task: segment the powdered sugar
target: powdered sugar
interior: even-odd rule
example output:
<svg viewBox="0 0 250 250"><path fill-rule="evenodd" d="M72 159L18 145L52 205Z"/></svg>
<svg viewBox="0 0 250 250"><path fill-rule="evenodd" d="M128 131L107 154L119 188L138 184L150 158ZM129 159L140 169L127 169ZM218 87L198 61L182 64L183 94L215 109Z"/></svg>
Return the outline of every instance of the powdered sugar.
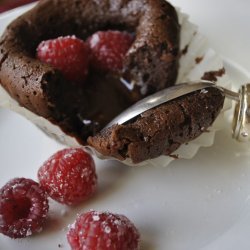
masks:
<svg viewBox="0 0 250 250"><path fill-rule="evenodd" d="M92 39L90 41L90 46L93 47L94 47L99 43L100 39L98 34L94 34L92 37Z"/></svg>
<svg viewBox="0 0 250 250"><path fill-rule="evenodd" d="M105 226L104 231L106 233L110 233L111 232L111 228L109 226Z"/></svg>
<svg viewBox="0 0 250 250"><path fill-rule="evenodd" d="M93 220L95 221L99 221L100 220L100 216L98 215L93 215Z"/></svg>
<svg viewBox="0 0 250 250"><path fill-rule="evenodd" d="M209 92L205 89L203 89L199 92L202 94L205 94Z"/></svg>

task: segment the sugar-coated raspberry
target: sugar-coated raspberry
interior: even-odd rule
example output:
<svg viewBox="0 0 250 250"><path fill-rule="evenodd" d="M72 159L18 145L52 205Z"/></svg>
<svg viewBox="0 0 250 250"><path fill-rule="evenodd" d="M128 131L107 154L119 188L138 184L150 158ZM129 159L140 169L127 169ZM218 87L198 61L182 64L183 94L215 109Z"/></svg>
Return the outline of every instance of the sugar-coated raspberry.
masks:
<svg viewBox="0 0 250 250"><path fill-rule="evenodd" d="M16 178L11 180L0 189L0 232L12 238L23 238L29 236L33 234L41 231L47 215L49 206L48 207L48 202L47 195L41 188L38 183L30 179L20 178Z"/></svg>
<svg viewBox="0 0 250 250"><path fill-rule="evenodd" d="M89 53L89 49L85 42L79 39L74 36L68 36L62 37L45 41L42 41L39 45L37 49L37 58L41 60L42 62L47 63L54 67L62 72L67 79L73 82L83 82L86 77L88 73Z"/></svg>
<svg viewBox="0 0 250 250"><path fill-rule="evenodd" d="M67 238L72 250L127 250L139 250L139 233L135 226L128 218L123 215L116 214L105 212L90 211L86 213L79 216L78 217L73 225L71 225L67 235Z"/></svg>
<svg viewBox="0 0 250 250"><path fill-rule="evenodd" d="M132 44L134 39L132 35L126 32L114 31L100 31L95 33L90 37L89 37L87 41L91 50L91 64L93 68L104 71L110 71L114 72L119 71L123 68L123 64L124 58L128 50Z"/></svg>
<svg viewBox="0 0 250 250"><path fill-rule="evenodd" d="M97 178L94 161L90 155L80 148L68 148L59 151L50 157L40 168L38 172L38 177L40 184L49 195L53 199L61 203L69 205L77 204L93 195L96 190L97 184Z"/></svg>

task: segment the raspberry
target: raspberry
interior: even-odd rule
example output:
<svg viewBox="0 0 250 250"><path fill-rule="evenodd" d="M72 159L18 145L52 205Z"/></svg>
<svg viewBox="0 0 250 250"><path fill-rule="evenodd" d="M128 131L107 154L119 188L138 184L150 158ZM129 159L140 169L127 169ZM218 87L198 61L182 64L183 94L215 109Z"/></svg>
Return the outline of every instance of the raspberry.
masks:
<svg viewBox="0 0 250 250"><path fill-rule="evenodd" d="M70 81L80 83L78 82L83 82L86 77L88 73L89 51L88 47L85 42L79 39L74 36L69 36L65 37L60 37L55 39L44 41L40 43L37 49L37 58L41 60L42 62L47 63L59 70L61 70L65 77Z"/></svg>
<svg viewBox="0 0 250 250"><path fill-rule="evenodd" d="M40 188L39 184L34 181L30 179L20 178L16 178L11 180L0 189L0 232L12 238L23 238L29 236L34 233L41 231L46 218L49 206L48 205L48 201L46 193Z"/></svg>
<svg viewBox="0 0 250 250"><path fill-rule="evenodd" d="M97 185L97 177L95 169L95 165L93 160L91 156L83 150L79 148L67 148L59 151L50 157L43 165L38 172L38 177L40 184L49 195L53 199L59 202L64 204L71 205L79 203L84 200L88 198L95 192Z"/></svg>
<svg viewBox="0 0 250 250"><path fill-rule="evenodd" d="M87 41L91 50L91 64L93 68L104 71L110 71L114 72L119 71L123 68L123 62L124 58L134 39L132 35L126 32L114 31L100 31L93 34Z"/></svg>
<svg viewBox="0 0 250 250"><path fill-rule="evenodd" d="M91 211L81 215L77 218L75 222L70 228L67 235L68 241L71 246L72 250L83 250L81 249L90 250L135 250L139 249L139 240L140 236L138 231L132 222L130 222L128 218L122 215L109 213L110 212L101 212Z"/></svg>

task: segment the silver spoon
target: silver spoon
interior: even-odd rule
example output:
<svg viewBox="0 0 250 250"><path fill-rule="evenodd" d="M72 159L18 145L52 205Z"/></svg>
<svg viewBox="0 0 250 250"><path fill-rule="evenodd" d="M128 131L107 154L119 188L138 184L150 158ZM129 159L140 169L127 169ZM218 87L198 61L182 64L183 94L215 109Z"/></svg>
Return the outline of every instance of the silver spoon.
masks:
<svg viewBox="0 0 250 250"><path fill-rule="evenodd" d="M245 85L241 87L239 93L237 93L217 85L211 81L199 80L201 81L193 81L179 84L169 88L162 90L139 101L127 109L115 118L109 123L104 128L110 127L115 124L123 124L134 118L139 115L146 111L162 104L170 101L187 94L210 87L213 87L218 89L228 98L237 102L235 110L233 125L233 136L236 140L241 141L246 141L250 139L250 84Z"/></svg>

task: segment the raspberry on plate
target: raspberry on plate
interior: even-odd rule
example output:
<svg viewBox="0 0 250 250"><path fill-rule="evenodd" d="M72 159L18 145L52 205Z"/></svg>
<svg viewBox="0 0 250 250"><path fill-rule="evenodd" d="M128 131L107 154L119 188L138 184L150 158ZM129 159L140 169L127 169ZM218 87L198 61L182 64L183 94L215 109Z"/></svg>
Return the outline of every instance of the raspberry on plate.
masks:
<svg viewBox="0 0 250 250"><path fill-rule="evenodd" d="M139 250L139 233L135 226L128 218L123 215L116 214L105 212L90 211L86 213L79 216L78 217L73 225L71 225L67 235L67 238L72 250L83 250L81 249L90 250Z"/></svg>
<svg viewBox="0 0 250 250"><path fill-rule="evenodd" d="M93 195L96 190L97 184L97 178L94 161L90 155L80 148L68 148L59 151L50 157L40 168L38 172L38 177L40 184L52 199L64 204L71 205L77 204Z"/></svg>
<svg viewBox="0 0 250 250"><path fill-rule="evenodd" d="M62 72L65 77L70 81L79 83L83 82L86 77L88 73L89 51L88 47L85 42L79 39L74 36L68 36L64 37L58 37L58 38L45 41L42 41L39 45L37 49L37 58L43 62L49 64Z"/></svg>
<svg viewBox="0 0 250 250"><path fill-rule="evenodd" d="M91 50L91 66L96 69L104 71L108 71L115 72L123 69L123 61L126 54L133 42L134 38L132 35L126 32L114 31L100 31L95 33L90 37L89 37L87 41Z"/></svg>
<svg viewBox="0 0 250 250"><path fill-rule="evenodd" d="M49 206L48 207L48 203L47 194L40 188L39 184L34 181L30 179L20 178L16 178L11 180L0 189L0 232L3 234L12 238L23 238L29 236L33 234L41 231L47 215Z"/></svg>

